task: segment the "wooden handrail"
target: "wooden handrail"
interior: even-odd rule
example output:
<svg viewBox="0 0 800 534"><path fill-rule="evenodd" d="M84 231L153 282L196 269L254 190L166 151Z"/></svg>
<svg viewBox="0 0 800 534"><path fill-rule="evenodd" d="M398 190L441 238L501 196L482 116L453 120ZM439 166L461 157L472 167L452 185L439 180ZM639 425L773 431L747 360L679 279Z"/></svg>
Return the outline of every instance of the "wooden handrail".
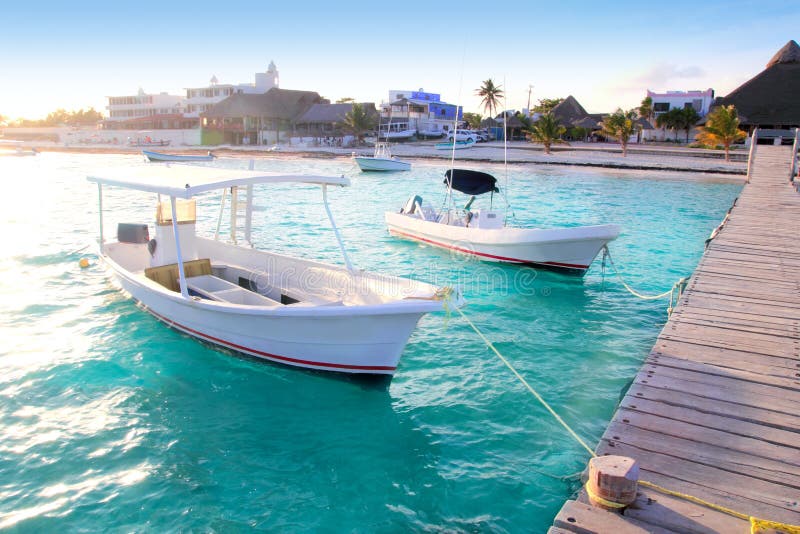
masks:
<svg viewBox="0 0 800 534"><path fill-rule="evenodd" d="M790 174L789 179L790 183L793 182L797 172L798 158L798 146L800 143L800 128L795 128L795 133L792 151L792 158L790 167Z"/></svg>
<svg viewBox="0 0 800 534"><path fill-rule="evenodd" d="M757 144L758 134L758 128L756 127L753 132L751 136L751 142L748 159L747 170L747 177L746 182L749 183L751 176L752 165L755 154L755 148Z"/></svg>

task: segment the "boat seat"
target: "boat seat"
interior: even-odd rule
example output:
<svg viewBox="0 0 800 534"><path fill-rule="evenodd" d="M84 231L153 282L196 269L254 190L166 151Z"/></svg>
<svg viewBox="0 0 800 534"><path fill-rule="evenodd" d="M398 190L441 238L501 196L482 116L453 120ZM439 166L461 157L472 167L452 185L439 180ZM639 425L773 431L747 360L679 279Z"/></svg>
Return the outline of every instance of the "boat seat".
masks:
<svg viewBox="0 0 800 534"><path fill-rule="evenodd" d="M145 276L150 279L173 291L180 292L178 263L155 267L145 268ZM210 259L205 258L184 262L184 273L187 278L204 275L211 275L212 272Z"/></svg>
<svg viewBox="0 0 800 534"><path fill-rule="evenodd" d="M209 274L191 277L187 277L187 289L203 298L216 301L243 305L258 306L281 306L281 303L275 301L265 296L241 287L228 281Z"/></svg>

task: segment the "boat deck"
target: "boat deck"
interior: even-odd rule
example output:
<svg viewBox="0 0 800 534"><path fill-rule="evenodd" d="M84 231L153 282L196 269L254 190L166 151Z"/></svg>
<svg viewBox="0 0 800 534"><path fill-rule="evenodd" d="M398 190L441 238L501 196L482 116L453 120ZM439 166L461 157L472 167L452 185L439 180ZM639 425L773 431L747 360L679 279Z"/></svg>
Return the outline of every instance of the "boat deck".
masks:
<svg viewBox="0 0 800 534"><path fill-rule="evenodd" d="M640 462L640 479L751 516L794 525L800 524L800 241L797 230L800 219L800 195L788 181L792 147L757 146L750 182L745 186L723 229L707 248L677 308L668 321L597 446L596 453L629 456ZM584 490L577 501L567 501L555 519L551 533L630 532L750 532L749 521L641 486L636 502L621 515L589 506Z"/></svg>

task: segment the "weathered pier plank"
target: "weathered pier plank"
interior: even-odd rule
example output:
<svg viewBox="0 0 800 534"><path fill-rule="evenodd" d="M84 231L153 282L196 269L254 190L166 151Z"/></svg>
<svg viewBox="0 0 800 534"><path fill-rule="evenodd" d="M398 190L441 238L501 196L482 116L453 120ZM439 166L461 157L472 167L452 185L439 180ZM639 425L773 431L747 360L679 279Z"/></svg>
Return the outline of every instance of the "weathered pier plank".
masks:
<svg viewBox="0 0 800 534"><path fill-rule="evenodd" d="M721 230L708 246L681 299L629 389L597 447L596 453L628 456L638 460L641 479L746 515L795 525L800 524L800 241L794 231L800 218L800 195L788 181L791 147L758 146L750 178ZM586 494L566 503L553 523L552 533L581 532L750 532L749 521L640 485L638 499L620 515L590 506Z"/></svg>

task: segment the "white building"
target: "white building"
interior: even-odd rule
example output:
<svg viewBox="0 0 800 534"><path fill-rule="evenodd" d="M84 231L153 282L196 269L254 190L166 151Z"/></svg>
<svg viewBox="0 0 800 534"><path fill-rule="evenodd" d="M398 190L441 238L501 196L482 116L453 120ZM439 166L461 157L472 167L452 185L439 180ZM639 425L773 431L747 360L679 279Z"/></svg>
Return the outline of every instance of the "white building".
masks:
<svg viewBox="0 0 800 534"><path fill-rule="evenodd" d="M434 137L442 135L452 128L456 119L462 120L462 107L442 102L439 94L428 93L420 89L419 91L399 90L389 90L389 101L381 104L381 130L394 132L413 131L419 136L427 136Z"/></svg>
<svg viewBox="0 0 800 534"><path fill-rule="evenodd" d="M648 89L646 95L652 99L654 116L655 117L676 108L693 107L701 117L707 114L711 105L714 100L714 89L708 89L704 91L699 90L677 91L667 91L664 93L653 92Z"/></svg>
<svg viewBox="0 0 800 534"><path fill-rule="evenodd" d="M156 94L147 94L140 88L136 95L128 96L107 96L108 104L106 108L108 112L108 117L105 121L105 128L116 128L125 125L136 128L169 128L178 127L171 123L183 119L183 97L178 95L171 95L164 92Z"/></svg>
<svg viewBox="0 0 800 534"><path fill-rule="evenodd" d="M642 132L642 139L652 141L671 141L686 142L687 135L685 131L669 130L663 127L659 129L656 125L658 117L674 109L694 108L700 117L705 116L709 111L714 101L714 89L706 89L708 90L668 91L661 93L648 90L647 95L652 101L653 114L650 121L651 128L644 128ZM689 143L696 136L696 129L692 128L688 134Z"/></svg>
<svg viewBox="0 0 800 534"><path fill-rule="evenodd" d="M108 96L108 116L103 125L105 129L190 129L199 127L199 115L208 110L215 104L236 93L262 94L279 85L279 76L275 64L271 61L266 72L256 73L254 83L228 84L219 84L216 77L212 77L209 87L187 88L185 96L164 93L148 94L141 89L134 96Z"/></svg>
<svg viewBox="0 0 800 534"><path fill-rule="evenodd" d="M255 83L227 84L219 84L216 76L212 76L209 87L186 88L185 114L186 118L199 118L200 114L207 111L215 104L234 94L240 93L247 94L262 94L275 87L279 87L279 77L277 69L273 61L271 61L266 72L255 74Z"/></svg>

